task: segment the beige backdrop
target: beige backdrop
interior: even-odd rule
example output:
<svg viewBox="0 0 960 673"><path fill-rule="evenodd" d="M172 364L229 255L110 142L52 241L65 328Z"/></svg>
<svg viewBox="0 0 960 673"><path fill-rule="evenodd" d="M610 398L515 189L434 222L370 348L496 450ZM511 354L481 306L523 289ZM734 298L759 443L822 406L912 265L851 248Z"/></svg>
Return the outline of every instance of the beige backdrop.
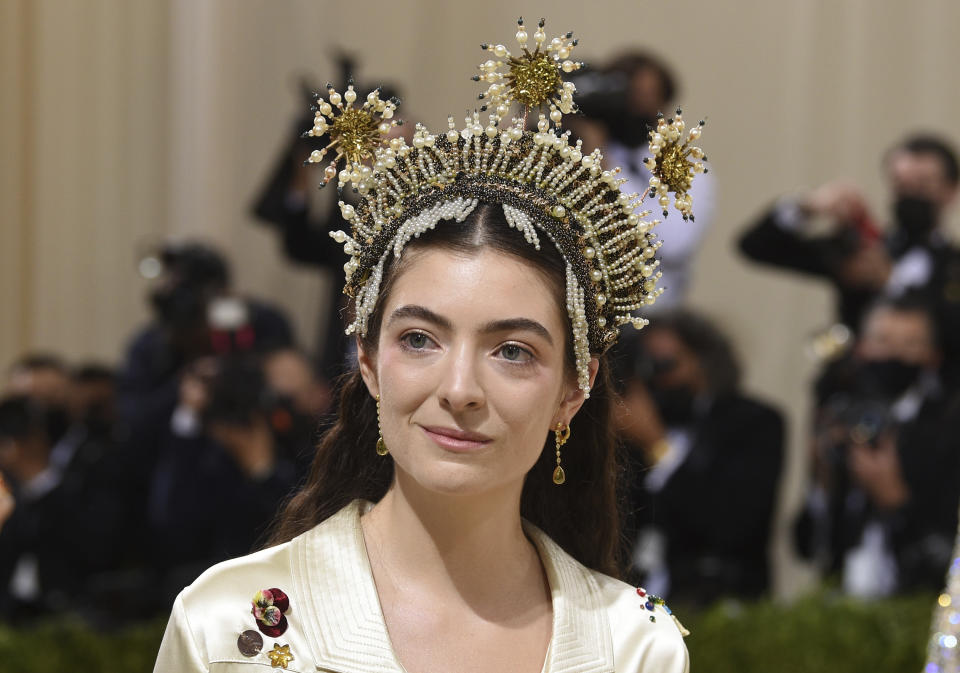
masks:
<svg viewBox="0 0 960 673"><path fill-rule="evenodd" d="M802 352L808 334L826 324L833 304L824 287L746 265L732 248L735 236L749 218L778 194L844 176L863 186L880 211L885 204L878 156L908 129L931 129L959 141L960 92L954 68L960 61L960 4L953 0L691 0L598 2L489 0L481 4L419 0L400 3L297 0L0 0L0 367L27 350L48 349L71 357L116 361L131 330L145 319L144 282L136 273L137 256L151 244L167 236L202 236L223 245L235 263L239 288L272 299L290 310L303 343L314 344L325 277L285 263L273 234L252 222L247 207L301 105L293 82L301 72L320 82L335 76L330 56L337 47L363 54L362 81L381 77L404 87L403 115L442 128L447 111L462 116L478 90L468 78L481 58L481 41L511 41L518 10L529 19L548 16L548 31L577 30L584 59L601 61L620 48L643 44L667 57L682 80L681 100L690 115L709 117L704 141L720 186L719 218L700 255L691 301L721 322L748 357L748 387L788 409L793 437L783 512L795 507L802 483L805 389L812 369ZM803 581L779 536L779 592L794 593Z"/></svg>

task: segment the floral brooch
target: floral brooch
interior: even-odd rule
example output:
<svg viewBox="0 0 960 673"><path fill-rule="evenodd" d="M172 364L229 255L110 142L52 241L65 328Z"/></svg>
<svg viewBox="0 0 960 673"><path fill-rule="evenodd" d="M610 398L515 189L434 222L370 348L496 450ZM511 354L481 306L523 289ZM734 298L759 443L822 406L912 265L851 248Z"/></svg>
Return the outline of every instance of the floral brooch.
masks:
<svg viewBox="0 0 960 673"><path fill-rule="evenodd" d="M289 599L283 591L277 588L259 590L253 598L251 611L256 621L257 628L264 634L270 637L278 637L284 633L289 625L285 614L289 609Z"/></svg>

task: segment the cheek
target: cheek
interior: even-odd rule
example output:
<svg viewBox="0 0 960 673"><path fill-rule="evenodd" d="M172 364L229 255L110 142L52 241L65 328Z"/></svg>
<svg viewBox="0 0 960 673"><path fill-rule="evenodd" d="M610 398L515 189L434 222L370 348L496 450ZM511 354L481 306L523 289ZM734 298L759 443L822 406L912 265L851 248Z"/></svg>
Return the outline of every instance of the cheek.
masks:
<svg viewBox="0 0 960 673"><path fill-rule="evenodd" d="M430 367L407 356L395 347L381 345L378 357L378 379L382 398L390 400L390 406L405 411L418 406L434 387L433 378Z"/></svg>
<svg viewBox="0 0 960 673"><path fill-rule="evenodd" d="M506 380L498 381L499 385L491 385L488 389L488 401L497 416L503 424L507 442L514 446L517 453L532 453L534 462L543 444L546 434L551 429L553 418L560 405L560 391L552 377L544 376L521 382Z"/></svg>

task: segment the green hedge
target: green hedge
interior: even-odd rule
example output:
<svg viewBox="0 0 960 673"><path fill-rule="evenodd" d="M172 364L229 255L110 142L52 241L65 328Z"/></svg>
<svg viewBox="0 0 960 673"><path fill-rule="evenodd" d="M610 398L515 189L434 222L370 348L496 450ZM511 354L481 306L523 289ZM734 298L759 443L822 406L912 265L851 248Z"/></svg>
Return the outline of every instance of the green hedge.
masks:
<svg viewBox="0 0 960 673"><path fill-rule="evenodd" d="M788 605L770 602L747 604L722 604L696 616L677 609L692 634L687 638L694 673L750 673L754 672L799 673L920 673L935 596L920 596L868 604L816 595ZM0 629L0 671L22 673L131 673L150 672L166 621L134 627L112 635L95 634L76 622L60 621L25 630Z"/></svg>
<svg viewBox="0 0 960 673"><path fill-rule="evenodd" d="M765 602L746 605L721 604L689 620L690 637L686 638L693 672L726 673L770 672L783 673L921 673L926 655L926 645L936 596L927 595L872 602L863 602L817 595L788 604Z"/></svg>

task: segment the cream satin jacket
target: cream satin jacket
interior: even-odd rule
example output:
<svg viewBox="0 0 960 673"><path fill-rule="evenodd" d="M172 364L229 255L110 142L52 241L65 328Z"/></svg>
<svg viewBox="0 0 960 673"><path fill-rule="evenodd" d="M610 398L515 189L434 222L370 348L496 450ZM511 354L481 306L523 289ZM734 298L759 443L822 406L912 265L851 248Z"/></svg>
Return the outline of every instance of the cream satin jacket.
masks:
<svg viewBox="0 0 960 673"><path fill-rule="evenodd" d="M360 514L366 503L356 501L319 525L287 543L216 565L207 571L177 596L156 663L155 673L249 673L282 669L283 651L293 656L286 663L286 671L305 673L406 673L392 650L361 533ZM552 593L553 630L542 673L681 673L689 670L687 651L676 623L660 604L650 610L635 588L582 566L537 528L527 525L526 532L538 549ZM256 591L269 588L280 588L289 598L287 630L277 638L262 635L262 650L246 657L237 645L240 633L257 629L250 605Z"/></svg>

